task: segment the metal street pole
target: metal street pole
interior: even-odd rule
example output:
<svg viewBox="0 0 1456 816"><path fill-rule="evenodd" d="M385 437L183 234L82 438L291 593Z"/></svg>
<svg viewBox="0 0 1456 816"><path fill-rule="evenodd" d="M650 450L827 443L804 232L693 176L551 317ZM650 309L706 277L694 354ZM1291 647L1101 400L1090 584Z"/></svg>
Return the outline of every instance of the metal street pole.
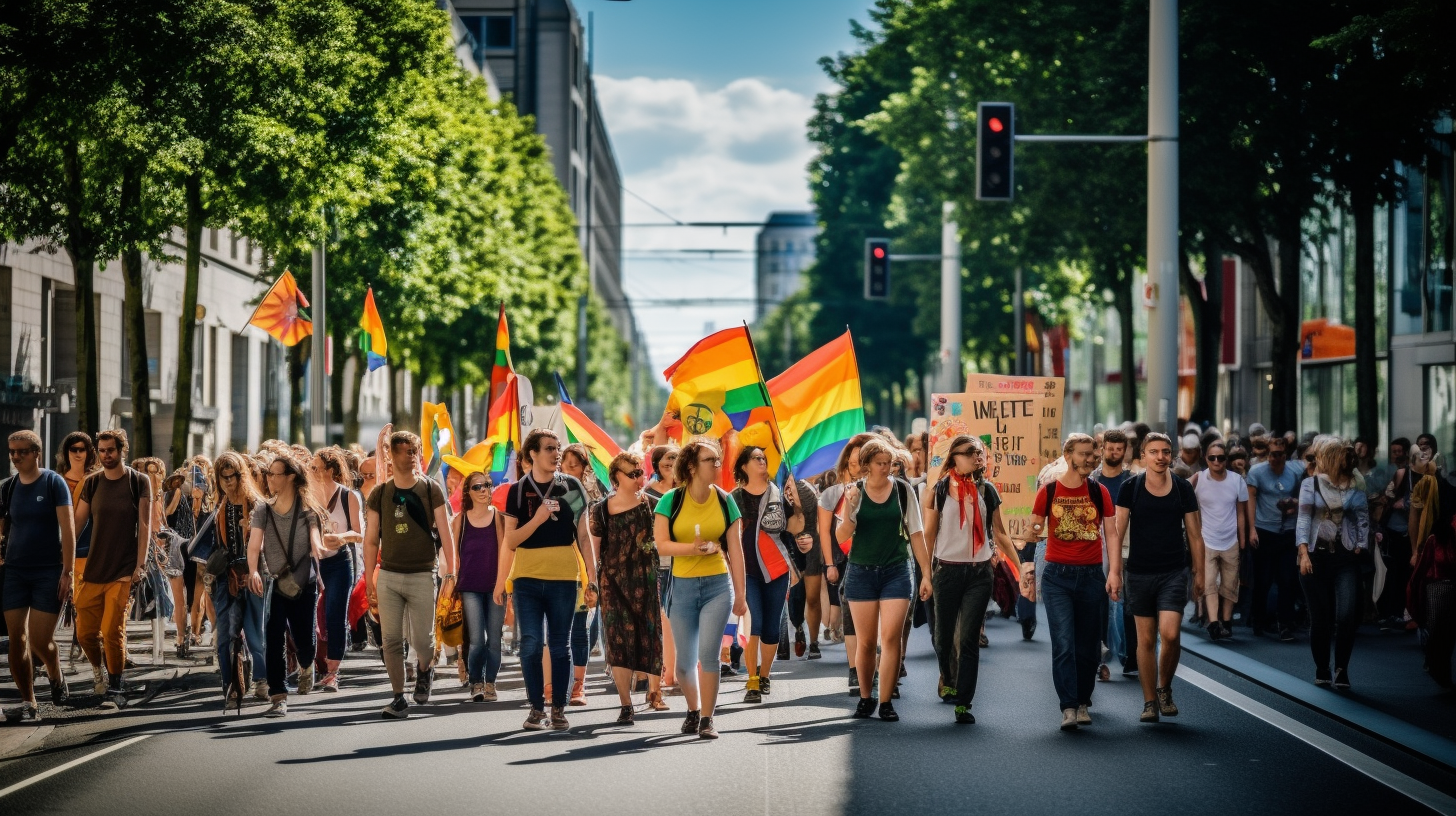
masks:
<svg viewBox="0 0 1456 816"><path fill-rule="evenodd" d="M1147 266L1150 308L1146 358L1147 400L1143 413L1155 430L1169 431L1177 416L1178 358L1180 310L1178 271L1179 254L1178 233L1179 226L1178 11L1177 0L1150 0L1147 246Z"/></svg>
<svg viewBox="0 0 1456 816"><path fill-rule="evenodd" d="M327 395L325 317L325 245L321 242L314 247L312 262L312 295L310 304L313 327L311 354L309 397L311 426L310 443L316 446L325 445L328 400Z"/></svg>
<svg viewBox="0 0 1456 816"><path fill-rule="evenodd" d="M1014 322L1013 335L1013 342L1015 358L1012 373L1016 376L1022 376L1026 374L1025 367L1026 349L1025 344L1026 336L1025 301L1022 266L1015 267L1014 282L1013 318Z"/></svg>
<svg viewBox="0 0 1456 816"><path fill-rule="evenodd" d="M962 367L960 353L962 342L961 277L961 247L955 215L955 204L947 200L943 205L943 215L941 261L941 328L940 351L941 369L938 379L940 393L959 393L962 389Z"/></svg>

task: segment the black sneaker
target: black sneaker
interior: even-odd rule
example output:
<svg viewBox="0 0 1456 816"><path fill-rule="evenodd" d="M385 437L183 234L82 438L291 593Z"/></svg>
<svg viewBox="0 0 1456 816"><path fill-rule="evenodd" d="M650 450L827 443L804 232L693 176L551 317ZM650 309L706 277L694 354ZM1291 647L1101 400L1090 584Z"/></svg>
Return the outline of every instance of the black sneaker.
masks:
<svg viewBox="0 0 1456 816"><path fill-rule="evenodd" d="M720 678L731 678L736 677L740 674L731 664L724 663L720 665Z"/></svg>
<svg viewBox="0 0 1456 816"><path fill-rule="evenodd" d="M1220 631L1221 627L1218 621L1212 621L1207 624L1206 629L1208 636L1211 641L1216 641L1220 639L1221 635Z"/></svg>
<svg viewBox="0 0 1456 816"><path fill-rule="evenodd" d="M1333 686L1335 689L1346 690L1350 689L1351 685L1347 668L1336 668L1333 681Z"/></svg>
<svg viewBox="0 0 1456 816"><path fill-rule="evenodd" d="M390 703L380 711L383 718L394 718L398 719L407 717L408 704L403 693L395 695Z"/></svg>
<svg viewBox="0 0 1456 816"><path fill-rule="evenodd" d="M955 709L955 723L960 724L975 724L975 719L968 706L957 706Z"/></svg>
<svg viewBox="0 0 1456 816"><path fill-rule="evenodd" d="M1280 628L1278 638L1282 642L1291 642L1295 640L1295 636L1291 630L1287 628Z"/></svg>
<svg viewBox="0 0 1456 816"><path fill-rule="evenodd" d="M771 679L768 677L761 677L759 685L761 693L765 696L769 696L771 693Z"/></svg>
<svg viewBox="0 0 1456 816"><path fill-rule="evenodd" d="M702 717L699 723L697 733L700 739L717 739L719 735L714 726L712 717Z"/></svg>
<svg viewBox="0 0 1456 816"><path fill-rule="evenodd" d="M807 653L807 659L812 660L817 660L822 658L822 655L818 641L813 641L809 643Z"/></svg>
<svg viewBox="0 0 1456 816"><path fill-rule="evenodd" d="M634 724L634 709L632 705L626 705L620 707L619 715L616 721L616 725L625 725L629 726Z"/></svg>
<svg viewBox="0 0 1456 816"><path fill-rule="evenodd" d="M433 678L433 668L418 672L413 697L416 704L423 705L428 703L430 698Z"/></svg>
<svg viewBox="0 0 1456 816"><path fill-rule="evenodd" d="M860 697L853 715L856 718L869 718L874 714L876 707L876 703L872 698L864 697Z"/></svg>
<svg viewBox="0 0 1456 816"><path fill-rule="evenodd" d="M750 687L746 690L743 702L754 704L761 703L763 700L761 689L751 684Z"/></svg>
<svg viewBox="0 0 1456 816"><path fill-rule="evenodd" d="M803 657L806 649L806 636L805 631L802 626L795 629L794 654L798 657Z"/></svg>
<svg viewBox="0 0 1456 816"><path fill-rule="evenodd" d="M899 715L894 711L893 704L889 701L879 703L879 716L881 720L889 722L899 721Z"/></svg>
<svg viewBox="0 0 1456 816"><path fill-rule="evenodd" d="M1316 686L1329 688L1331 685L1331 678L1329 670L1327 666L1323 666L1316 669L1314 682Z"/></svg>
<svg viewBox="0 0 1456 816"><path fill-rule="evenodd" d="M1037 623L1034 617L1026 620L1021 621L1021 627L1024 640L1032 640L1035 634Z"/></svg>
<svg viewBox="0 0 1456 816"><path fill-rule="evenodd" d="M701 720L699 710L692 710L687 712L685 719L681 727L681 733L686 734L697 734Z"/></svg>
<svg viewBox="0 0 1456 816"><path fill-rule="evenodd" d="M116 686L111 686L104 696L103 708L118 710L125 709L127 705L127 700L123 688Z"/></svg>
<svg viewBox="0 0 1456 816"><path fill-rule="evenodd" d="M51 680L51 685L50 692L52 701L55 706L60 707L68 704L70 700L70 695L68 687L64 679L60 680Z"/></svg>

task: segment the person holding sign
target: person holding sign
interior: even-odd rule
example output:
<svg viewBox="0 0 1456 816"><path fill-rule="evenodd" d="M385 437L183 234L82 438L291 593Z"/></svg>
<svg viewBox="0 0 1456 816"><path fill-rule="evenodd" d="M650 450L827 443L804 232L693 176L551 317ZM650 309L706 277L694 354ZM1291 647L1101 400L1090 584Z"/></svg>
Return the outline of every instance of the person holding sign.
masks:
<svg viewBox="0 0 1456 816"><path fill-rule="evenodd" d="M1042 601L1046 609L1052 647L1053 679L1062 713L1061 730L1070 731L1093 722L1088 712L1100 662L1101 621L1107 614L1107 592L1102 567L1102 528L1114 504L1107 488L1087 480L1096 458L1092 436L1073 432L1064 441L1063 456L1067 463L1066 471L1039 489L1034 503L1029 531L1033 541L1046 533L1045 575L1041 576ZM1034 563L1022 563L1024 582L1027 570L1035 570Z"/></svg>
<svg viewBox="0 0 1456 816"><path fill-rule="evenodd" d="M932 594L929 559L918 504L908 482L890 477L894 453L886 441L871 438L859 450L859 465L864 477L844 489L845 516L835 531L839 540L855 539L844 580L844 592L857 630L866 632L857 639L856 669L859 675L860 700L853 716L866 719L876 711L876 702L869 697L874 679L876 648L880 649L879 717L886 721L899 721L890 699L898 679L901 655L901 635L911 600L912 576L909 561L912 551L921 569L919 599L928 601Z"/></svg>
<svg viewBox="0 0 1456 816"><path fill-rule="evenodd" d="M970 710L978 681L980 636L994 585L992 553L995 547L1013 564L1017 557L1000 512L1001 498L994 485L985 480L985 450L980 440L966 434L953 438L947 457L947 472L924 495L925 538L934 546L934 570L932 580L936 626L933 637L942 679L941 696L955 701L955 723L970 724L976 721Z"/></svg>
<svg viewBox="0 0 1456 816"><path fill-rule="evenodd" d="M1146 436L1141 452L1145 471L1123 485L1118 496L1115 529L1109 540L1107 591L1112 600L1120 600L1123 589L1121 537L1129 535L1126 605L1136 620L1139 676L1145 700L1141 722L1158 722L1161 716L1176 716L1179 712L1172 698L1171 684L1181 654L1180 639L1182 613L1188 602L1189 558L1184 546L1185 532L1194 565L1204 564L1204 551L1197 494L1189 482L1169 470L1174 456L1170 438L1154 431ZM1191 572L1194 597L1203 595L1204 573L1201 568Z"/></svg>
<svg viewBox="0 0 1456 816"><path fill-rule="evenodd" d="M745 655L749 676L744 703L758 703L771 691L770 672L781 636L781 622L789 588L791 568L789 553L778 535L785 530L792 534L800 533L805 525L795 491L782 492L769 478L767 459L763 448L748 445L736 457L733 473L738 486L730 494L742 514L746 598L751 621L750 635Z"/></svg>

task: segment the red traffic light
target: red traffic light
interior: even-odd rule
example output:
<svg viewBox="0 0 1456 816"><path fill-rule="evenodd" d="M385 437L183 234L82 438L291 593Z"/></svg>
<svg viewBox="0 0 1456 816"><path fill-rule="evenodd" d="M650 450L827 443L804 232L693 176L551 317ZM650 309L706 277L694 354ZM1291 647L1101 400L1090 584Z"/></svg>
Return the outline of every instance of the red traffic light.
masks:
<svg viewBox="0 0 1456 816"><path fill-rule="evenodd" d="M883 259L886 253L884 248L879 246L875 246L872 251L873 255L876 259Z"/></svg>
<svg viewBox="0 0 1456 816"><path fill-rule="evenodd" d="M988 127L992 132L999 133L1004 130L1005 126L1001 119L996 117L991 117L988 122Z"/></svg>

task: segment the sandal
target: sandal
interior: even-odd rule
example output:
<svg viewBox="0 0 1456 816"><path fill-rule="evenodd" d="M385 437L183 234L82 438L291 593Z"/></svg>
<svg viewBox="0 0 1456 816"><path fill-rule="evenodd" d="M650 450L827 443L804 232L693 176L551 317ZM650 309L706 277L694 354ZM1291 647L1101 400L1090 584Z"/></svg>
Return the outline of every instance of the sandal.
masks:
<svg viewBox="0 0 1456 816"><path fill-rule="evenodd" d="M661 691L656 692L649 692L647 696L647 703L649 708L654 711L663 711L670 710L670 707L666 704Z"/></svg>

